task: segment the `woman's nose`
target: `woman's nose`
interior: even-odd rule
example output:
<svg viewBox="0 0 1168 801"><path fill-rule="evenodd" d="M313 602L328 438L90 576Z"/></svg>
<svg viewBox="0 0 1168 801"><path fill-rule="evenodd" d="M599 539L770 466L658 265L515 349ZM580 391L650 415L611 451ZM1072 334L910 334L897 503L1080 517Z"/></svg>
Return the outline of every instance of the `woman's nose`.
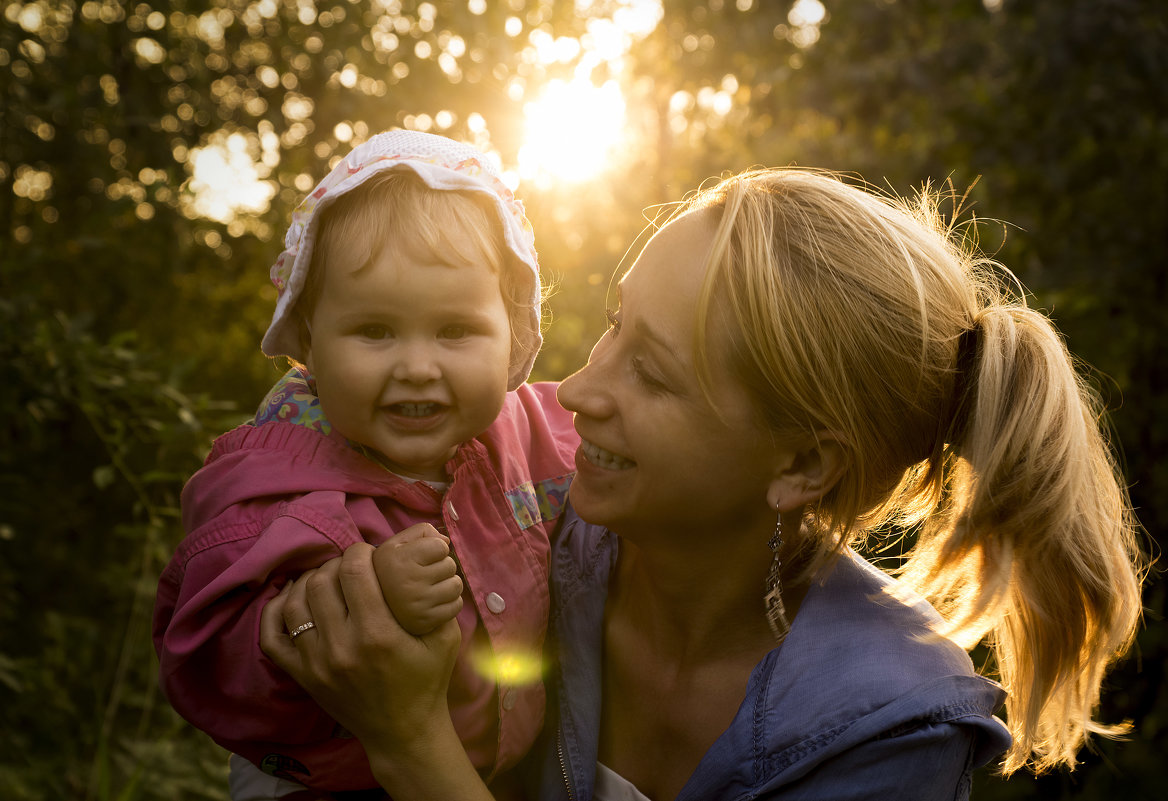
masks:
<svg viewBox="0 0 1168 801"><path fill-rule="evenodd" d="M609 392L609 381L604 377L603 340L594 347L587 363L577 371L563 380L557 391L557 399L565 409L587 417L602 418L612 415L614 408L612 398Z"/></svg>
<svg viewBox="0 0 1168 801"><path fill-rule="evenodd" d="M407 383L425 383L439 379L442 373L433 343L418 341L402 341L396 349L396 358L392 373L394 380Z"/></svg>

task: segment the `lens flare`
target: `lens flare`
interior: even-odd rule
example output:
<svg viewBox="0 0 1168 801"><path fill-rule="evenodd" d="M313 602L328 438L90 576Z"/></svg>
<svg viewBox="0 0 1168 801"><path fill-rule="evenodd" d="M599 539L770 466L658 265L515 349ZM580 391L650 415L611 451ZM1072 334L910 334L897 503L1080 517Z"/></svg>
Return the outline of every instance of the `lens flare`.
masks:
<svg viewBox="0 0 1168 801"><path fill-rule="evenodd" d="M543 667L540 655L516 651L508 652L495 652L486 647L477 651L473 657L473 663L479 674L500 684L513 686L533 683L541 679Z"/></svg>
<svg viewBox="0 0 1168 801"><path fill-rule="evenodd" d="M556 80L547 85L538 99L525 105L525 144L519 151L519 170L522 178L528 180L549 177L570 182L582 182L598 174L604 167L623 135L626 118L625 100L615 80L596 87L589 79L578 78L568 82Z"/></svg>

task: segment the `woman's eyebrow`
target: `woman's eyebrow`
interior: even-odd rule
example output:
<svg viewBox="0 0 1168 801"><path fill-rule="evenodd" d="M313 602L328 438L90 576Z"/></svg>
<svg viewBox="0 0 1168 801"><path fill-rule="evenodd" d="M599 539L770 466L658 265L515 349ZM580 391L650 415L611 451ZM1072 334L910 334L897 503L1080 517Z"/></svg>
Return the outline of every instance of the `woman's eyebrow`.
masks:
<svg viewBox="0 0 1168 801"><path fill-rule="evenodd" d="M634 321L634 328L639 336L650 344L654 350L659 352L680 369L685 370L689 367L688 351L677 343L670 340L664 335L656 330L651 323L641 316Z"/></svg>
<svg viewBox="0 0 1168 801"><path fill-rule="evenodd" d="M655 351L660 351L666 355L681 368L685 369L688 365L687 354L678 353L678 344L670 341L666 336L655 329L650 321L641 315L634 315L627 319L626 324L631 325L638 335L643 338L651 345ZM624 283L631 273L627 273L616 286L616 292L618 308L624 308Z"/></svg>

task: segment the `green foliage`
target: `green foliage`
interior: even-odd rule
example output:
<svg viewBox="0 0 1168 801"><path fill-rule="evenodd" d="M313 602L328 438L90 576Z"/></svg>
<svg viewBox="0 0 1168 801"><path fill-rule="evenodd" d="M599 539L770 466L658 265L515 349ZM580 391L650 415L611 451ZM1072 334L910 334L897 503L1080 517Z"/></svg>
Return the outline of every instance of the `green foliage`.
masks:
<svg viewBox="0 0 1168 801"><path fill-rule="evenodd" d="M235 416L227 406L181 392L158 368L164 362L130 333L102 343L62 312L46 317L26 297L0 300L0 381L5 388L0 401L5 447L0 453L0 587L0 716L0 782L12 799L75 798L156 798L211 797L197 788L223 784L226 764L208 764L206 744L188 732L158 694L148 627L157 577L179 535L178 493L186 476L199 466L211 435ZM191 747L191 758L176 760L164 775L143 783L149 755Z"/></svg>
<svg viewBox="0 0 1168 801"><path fill-rule="evenodd" d="M245 417L279 370L257 352L275 296L266 279L291 208L352 142L389 126L424 127L474 142L514 166L523 141L522 106L548 80L570 77L583 58L536 59L531 36L578 37L588 20L566 1L458 2L179 0L148 2L11 0L0 11L0 784L7 798L225 798L225 755L175 716L158 692L148 625L156 577L181 535L177 493L216 435ZM557 380L582 363L600 330L610 285L655 204L675 201L710 176L755 165L797 164L847 171L903 195L929 181L967 189L978 217L1008 221L982 226L983 245L1018 274L1096 373L1111 403L1137 510L1155 543L1166 522L1158 500L1168 495L1167 361L1168 237L1168 21L1153 0L1001 0L824 0L826 15L812 22L789 14L793 3L677 0L622 59L595 66L592 80L618 79L627 102L629 141L593 180L521 186L548 281L550 329L533 377ZM1112 674L1101 717L1134 722L1130 741L1101 743L1073 776L978 778L978 799L1151 797L1166 743L1164 584L1155 583L1146 594L1149 619L1136 653ZM273 193L267 209L213 218L196 206L193 154L235 135ZM619 7L616 1L591 3L593 15Z"/></svg>

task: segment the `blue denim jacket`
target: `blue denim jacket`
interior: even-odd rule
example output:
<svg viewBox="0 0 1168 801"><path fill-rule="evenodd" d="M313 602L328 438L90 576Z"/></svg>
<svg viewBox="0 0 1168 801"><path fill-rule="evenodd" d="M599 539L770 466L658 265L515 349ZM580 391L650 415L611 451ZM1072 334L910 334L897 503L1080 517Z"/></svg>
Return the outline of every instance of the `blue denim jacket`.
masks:
<svg viewBox="0 0 1168 801"><path fill-rule="evenodd" d="M786 641L756 665L735 719L707 752L679 795L678 801L753 799L945 801L968 798L971 772L1002 753L1011 743L1006 728L993 714L1005 697L999 685L976 674L965 650L931 633L941 618L926 602L898 591L898 584L850 550L807 592ZM555 703L549 704L539 797L543 800L589 801L592 796L599 737L603 622L608 583L619 549L618 537L602 528L585 524L569 509L552 552L552 609L550 654L555 659L547 687Z"/></svg>

